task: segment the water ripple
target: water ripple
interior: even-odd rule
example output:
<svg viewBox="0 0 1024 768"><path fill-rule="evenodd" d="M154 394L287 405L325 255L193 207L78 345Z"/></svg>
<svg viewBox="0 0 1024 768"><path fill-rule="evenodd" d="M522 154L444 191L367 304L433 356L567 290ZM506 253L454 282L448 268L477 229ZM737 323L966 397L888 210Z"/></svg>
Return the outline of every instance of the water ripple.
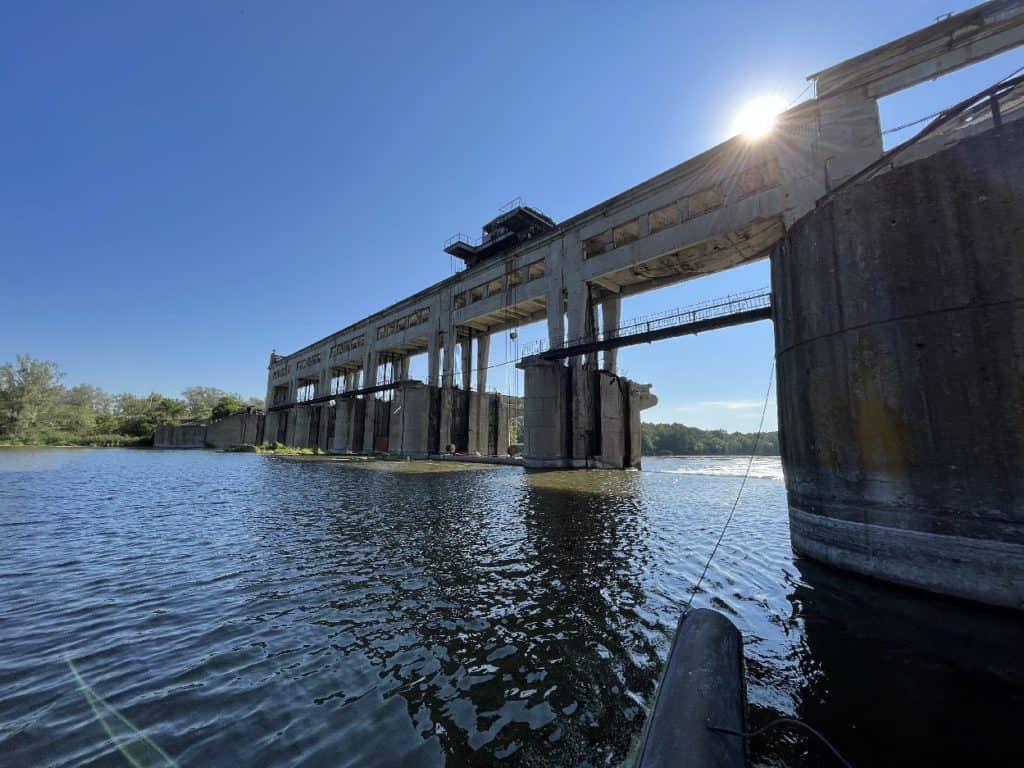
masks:
<svg viewBox="0 0 1024 768"><path fill-rule="evenodd" d="M0 753L12 765L119 765L121 758L75 685L65 659L71 657L93 689L183 765L291 766L440 764L593 765L623 761L640 731L681 609L728 512L747 461L730 457L648 460L649 472L544 472L432 464L311 462L250 455L106 450L0 453L0 578L2 582L0 672ZM694 601L728 613L745 634L749 697L754 715L793 714L810 718L866 764L913 762L921 756L980 758L991 745L968 748L950 727L962 708L934 705L952 692L971 703L973 715L998 724L1022 705L1019 648L1024 632L1017 620L853 580L792 559L779 460L758 458L732 526ZM752 744L756 763L788 764L825 759L803 737L784 734ZM908 733L936 732L922 749L876 753L885 740L884 716L907 718L917 705L926 714L903 724ZM913 633L907 622L927 626L927 638ZM922 657L930 666L911 672Z"/></svg>

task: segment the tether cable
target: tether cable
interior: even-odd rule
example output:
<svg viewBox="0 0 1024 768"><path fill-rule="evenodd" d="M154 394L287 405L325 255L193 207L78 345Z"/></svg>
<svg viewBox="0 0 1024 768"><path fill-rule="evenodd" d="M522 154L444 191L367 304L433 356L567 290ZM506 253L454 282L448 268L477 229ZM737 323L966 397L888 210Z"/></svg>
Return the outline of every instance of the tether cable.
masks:
<svg viewBox="0 0 1024 768"><path fill-rule="evenodd" d="M796 726L807 730L825 745L845 768L853 768L853 766L823 734L813 727L799 719L787 717L779 717L756 729L746 732L705 724L709 731L738 736L745 738L752 738L774 728L785 725Z"/></svg>
<svg viewBox="0 0 1024 768"><path fill-rule="evenodd" d="M775 361L773 358L768 386L765 397L758 429L745 472L735 499L717 540L704 566L701 574L696 583L691 589L691 593L686 605L686 611L690 609L694 598L722 541L740 500L754 460L763 430L764 421L774 380Z"/></svg>

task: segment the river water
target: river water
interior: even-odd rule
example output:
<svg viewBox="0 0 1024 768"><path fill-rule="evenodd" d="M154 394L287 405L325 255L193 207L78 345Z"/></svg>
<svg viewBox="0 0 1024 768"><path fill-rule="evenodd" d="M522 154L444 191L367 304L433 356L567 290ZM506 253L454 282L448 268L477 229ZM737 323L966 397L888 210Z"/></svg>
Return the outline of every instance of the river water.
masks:
<svg viewBox="0 0 1024 768"><path fill-rule="evenodd" d="M161 754L146 746L116 711L181 766L480 765L619 765L640 732L682 607L720 531L748 462L738 458L645 459L645 472L527 472L514 468L403 462L347 463L206 452L51 450L0 452L0 763L6 765L129 765L117 742L143 764ZM756 726L779 714L799 716L822 731L858 766L1003 764L1019 752L1020 715L1024 712L1024 623L1019 617L883 586L795 559L789 547L784 487L778 459L756 459L736 516L693 604L727 612L744 634L750 722ZM796 732L776 730L750 741L752 762L762 765L834 765L825 749Z"/></svg>

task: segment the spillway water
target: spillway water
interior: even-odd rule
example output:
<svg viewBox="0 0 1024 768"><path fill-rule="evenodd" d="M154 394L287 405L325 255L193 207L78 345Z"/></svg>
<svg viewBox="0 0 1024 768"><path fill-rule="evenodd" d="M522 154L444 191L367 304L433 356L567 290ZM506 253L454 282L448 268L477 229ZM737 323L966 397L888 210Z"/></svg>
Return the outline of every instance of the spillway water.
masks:
<svg viewBox="0 0 1024 768"><path fill-rule="evenodd" d="M69 659L96 693L181 765L296 766L418 764L615 765L626 759L643 723L681 609L735 496L746 461L732 458L645 459L645 472L525 472L517 468L390 462L340 463L201 451L0 451L0 754L4 765L127 765L71 673ZM744 633L751 721L755 726L778 714L799 716L823 731L858 765L985 764L1015 754L1018 717L1024 706L1024 622L1020 617L868 582L794 558L789 545L785 491L778 459L758 459L728 534L694 602L726 612ZM763 765L830 765L828 753L800 733L775 731L750 742L753 761Z"/></svg>

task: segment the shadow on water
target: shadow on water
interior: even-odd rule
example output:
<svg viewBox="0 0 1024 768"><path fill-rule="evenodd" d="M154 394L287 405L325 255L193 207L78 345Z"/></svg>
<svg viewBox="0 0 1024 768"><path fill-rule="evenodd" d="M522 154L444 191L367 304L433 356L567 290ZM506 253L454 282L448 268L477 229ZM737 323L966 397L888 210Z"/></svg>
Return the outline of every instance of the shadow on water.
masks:
<svg viewBox="0 0 1024 768"><path fill-rule="evenodd" d="M1024 708L1024 624L1018 615L979 607L843 573L805 559L796 560L800 578L794 581L789 598L793 608L791 627L802 637L795 649L803 679L796 710L799 717L820 727L847 758L858 766L957 765L1004 765L1020 756L1020 715ZM832 764L826 750L803 736L777 731L759 750L774 757L771 764ZM756 722L763 722L775 713L755 713Z"/></svg>

